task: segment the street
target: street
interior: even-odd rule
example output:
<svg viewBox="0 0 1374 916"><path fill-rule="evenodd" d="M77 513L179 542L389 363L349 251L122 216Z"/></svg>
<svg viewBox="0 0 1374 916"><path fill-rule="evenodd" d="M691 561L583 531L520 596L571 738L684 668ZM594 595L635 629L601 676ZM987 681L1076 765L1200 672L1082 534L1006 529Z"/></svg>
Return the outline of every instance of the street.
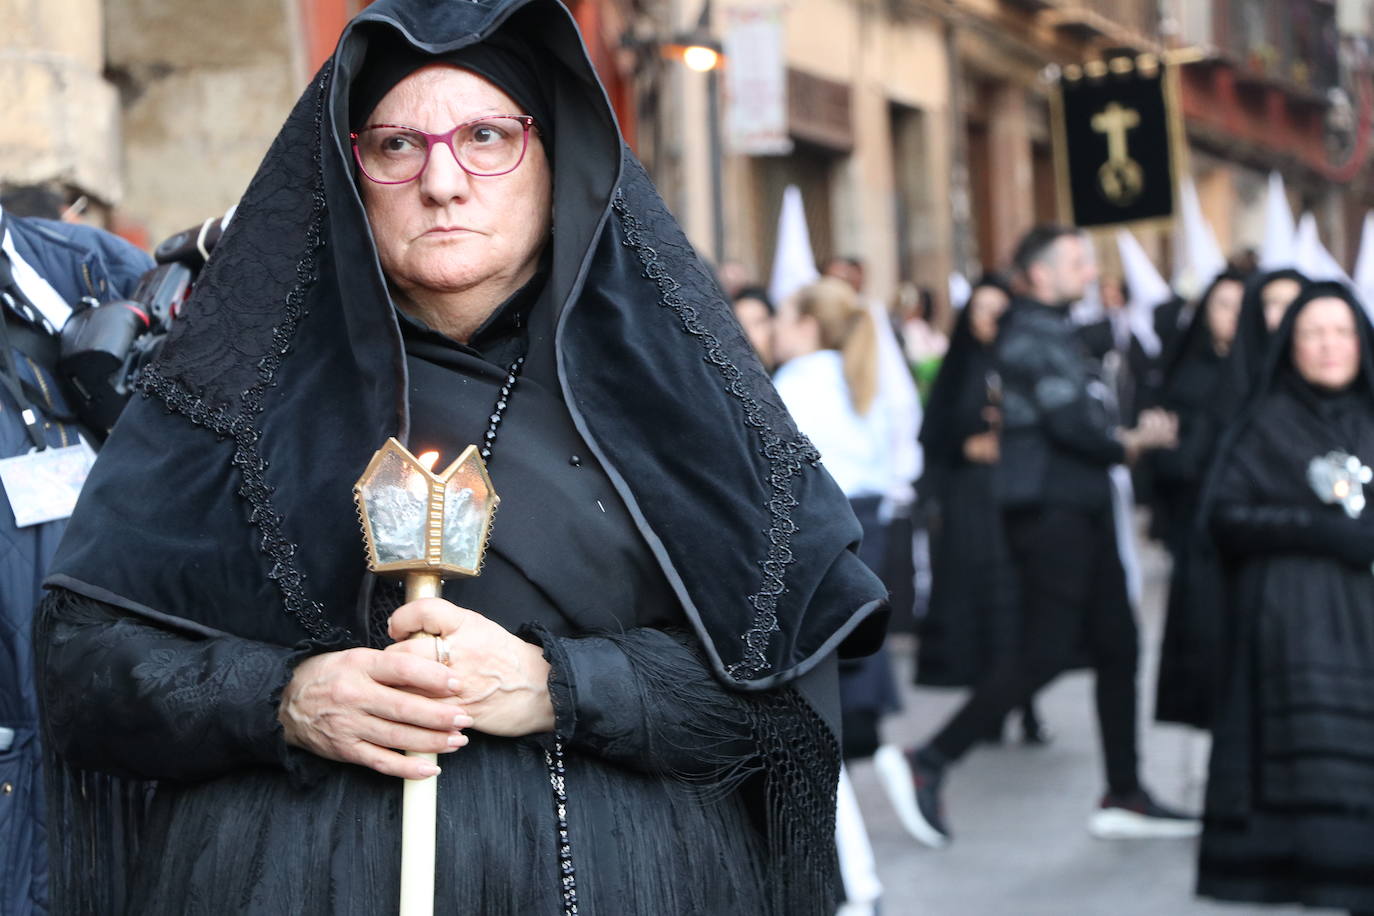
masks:
<svg viewBox="0 0 1374 916"><path fill-rule="evenodd" d="M1042 693L1038 707L1055 740L1046 748L1025 747L1020 742L1019 721L1012 722L1005 745L975 749L947 778L945 803L954 841L945 849L931 851L905 834L880 787L870 760L852 767L851 774L870 833L884 889L881 916L1173 916L1177 914L1258 914L1335 913L1291 907L1255 907L1204 902L1192 896L1196 849L1195 840L1098 841L1088 835L1085 825L1103 787L1092 702L1092 675L1075 672L1061 677ZM1164 802L1199 811L1207 758L1207 739L1187 728L1152 723L1154 670L1167 584L1167 558L1157 545L1147 543L1141 551L1146 587L1141 609L1144 685L1142 700L1144 782ZM886 740L908 745L929 735L958 703L962 691L904 688L905 711L887 721ZM892 645L902 684L910 684L911 642L900 639Z"/></svg>

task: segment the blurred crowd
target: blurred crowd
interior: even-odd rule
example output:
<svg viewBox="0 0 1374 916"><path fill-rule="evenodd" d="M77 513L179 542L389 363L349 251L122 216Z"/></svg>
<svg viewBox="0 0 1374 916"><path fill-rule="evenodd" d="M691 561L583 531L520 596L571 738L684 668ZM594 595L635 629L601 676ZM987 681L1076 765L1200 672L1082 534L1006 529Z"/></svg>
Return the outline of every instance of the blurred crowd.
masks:
<svg viewBox="0 0 1374 916"><path fill-rule="evenodd" d="M1201 836L1196 891L1223 900L1374 910L1374 530L1363 513L1374 448L1374 343L1368 310L1348 282L1314 281L1293 267L1259 269L1252 258L1225 266L1193 300L1173 296L1150 304L1145 327L1122 280L1098 275L1087 237L1066 226L1038 226L1026 235L1007 270L977 280L945 329L933 316L930 293L909 288L888 305L865 297L863 262L839 257L821 265L819 277L771 297L730 264L720 276L738 318L799 428L811 438L863 524L862 557L882 575L892 595L892 630L915 630L915 684L970 688L967 701L936 733L911 748L883 743L881 722L900 702L888 649L842 670L845 759L872 758L898 816L916 841L935 848L951 842L959 816L942 802L943 776L974 744L1003 741L1011 718L1028 745L1053 739L1036 711L1035 694L1062 671L1092 668L1106 788L1087 828L1101 839ZM1153 688L1155 717L1213 733L1205 811L1183 812L1154 797L1138 779L1139 692ZM1158 683L1139 685L1137 518L1173 558ZM878 889L859 814L842 793L839 838L851 913L876 912Z"/></svg>

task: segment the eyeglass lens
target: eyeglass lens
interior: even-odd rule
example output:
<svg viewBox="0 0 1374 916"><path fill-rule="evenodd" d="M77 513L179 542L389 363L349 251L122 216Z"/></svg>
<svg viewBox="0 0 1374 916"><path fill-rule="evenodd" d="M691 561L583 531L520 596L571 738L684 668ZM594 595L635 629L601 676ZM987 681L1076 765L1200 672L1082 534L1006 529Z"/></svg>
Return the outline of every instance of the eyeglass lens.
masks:
<svg viewBox="0 0 1374 916"><path fill-rule="evenodd" d="M477 176L501 174L516 168L524 152L527 135L523 121L515 117L496 116L457 126L451 136L451 147L460 165L469 173ZM381 125L367 128L359 132L357 142L362 167L370 179L385 182L404 182L416 178L426 166L431 142L443 142L443 135L432 135L407 127Z"/></svg>

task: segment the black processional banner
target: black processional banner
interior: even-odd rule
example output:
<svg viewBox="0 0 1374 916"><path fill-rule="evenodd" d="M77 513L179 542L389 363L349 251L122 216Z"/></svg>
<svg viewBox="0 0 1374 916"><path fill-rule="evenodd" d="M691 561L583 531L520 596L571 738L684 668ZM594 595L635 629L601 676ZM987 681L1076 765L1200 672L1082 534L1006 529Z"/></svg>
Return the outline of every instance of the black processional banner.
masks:
<svg viewBox="0 0 1374 916"><path fill-rule="evenodd" d="M1098 73L1083 74L1078 68L1068 68L1056 87L1054 135L1063 214L1072 225L1087 227L1169 218L1173 215L1176 159L1177 123L1172 83L1165 66L1139 67L1132 61L1117 59Z"/></svg>

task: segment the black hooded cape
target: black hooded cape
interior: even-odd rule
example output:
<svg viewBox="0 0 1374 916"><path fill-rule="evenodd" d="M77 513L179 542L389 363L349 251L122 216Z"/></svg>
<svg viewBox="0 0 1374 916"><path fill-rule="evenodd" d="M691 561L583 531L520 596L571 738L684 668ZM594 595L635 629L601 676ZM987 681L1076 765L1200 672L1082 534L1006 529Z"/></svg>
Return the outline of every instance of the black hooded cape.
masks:
<svg viewBox="0 0 1374 916"><path fill-rule="evenodd" d="M1264 320L1263 289L1275 280L1288 279L1307 285L1308 278L1289 268L1248 277L1231 348L1220 367L1215 363L1203 306L1194 310L1193 318L1166 355L1168 380L1161 392L1160 406L1180 413L1180 449L1157 453L1150 458L1151 479L1161 477L1160 492L1153 502L1151 529L1166 542L1174 558L1169 586L1168 616L1161 646L1154 714L1159 721L1210 729L1221 653L1221 617L1216 611L1224 599L1224 576L1208 533L1198 527L1197 510L1205 474L1212 465L1212 454L1227 427L1241 416L1264 372L1272 336ZM1205 304L1216 285L1214 281L1200 302Z"/></svg>
<svg viewBox="0 0 1374 916"><path fill-rule="evenodd" d="M351 91L375 43L441 56L478 42L523 48L553 113L554 230L539 281L504 308L504 333L527 358L489 467L503 500L483 577L447 586L445 593L542 643L554 666L559 732L584 726L580 750L651 771L698 771L703 762L643 751L695 740L716 766L761 773L746 808L765 831L774 864L744 856L713 892L734 893L767 868L755 906L824 912L833 798L833 658L838 648L861 652L881 636L884 589L853 553L860 532L847 503L779 402L714 282L621 138L568 12L554 0L454 3L437 0L380 0L355 19L274 142L167 345L95 467L48 582L57 590L40 618L49 740L59 759L53 793L56 815L127 838L143 814L149 779L162 779L147 816L165 842L196 843L188 825L211 822L220 806L283 805L285 776L261 776L261 763L285 765L293 786L325 786L278 829L316 831L334 803L364 792L382 824L395 817L399 785L280 746L280 729L238 736L244 707L271 723L281 683L234 708L224 680L248 690L308 653L382 642L379 623L401 599L366 573L350 486L387 436L450 453L481 437L505 369L410 325L392 307L354 179L348 139ZM723 843L701 830L732 831L729 810L702 826L692 804L642 801L671 790L650 779L634 791L588 761L583 812L600 826L657 831L658 854L641 834L642 854L659 863ZM104 709L75 701L71 678L124 673L128 692L165 689L167 704L191 702L210 743L221 738L243 758L164 773L165 750L144 706ZM547 882L525 881L521 893L460 881L454 900L487 913L553 912L557 849L508 791L485 812L514 835L490 838L510 874L547 865ZM602 739L627 721L571 687L572 672L603 673L619 665L633 685L608 681L604 696L667 703L659 719L692 718L671 705L674 693L752 737L752 751L723 750L736 735L638 735L618 750ZM609 899L634 900L642 912L698 912L696 904L631 856L610 857L586 884ZM90 872L92 848L72 843L65 875L71 909L106 910L125 893L117 851L94 849L109 874ZM493 784L543 772L524 742L474 741ZM330 881L384 890L395 863L341 860L339 836L323 832ZM276 890L338 912L377 903L315 896L284 861L282 883L251 879L250 911ZM150 733L115 753L80 726L102 713L116 730L125 714ZM227 856L189 864L215 882L238 880L259 867ZM153 662L107 651L176 638ZM171 869L134 890L183 886L188 876ZM799 768L786 755L807 743L821 755ZM617 812L589 810L608 793L626 798ZM196 783L159 808L171 779ZM235 655L229 674L215 666L220 655ZM785 780L815 771L809 788Z"/></svg>
<svg viewBox="0 0 1374 916"><path fill-rule="evenodd" d="M1201 504L1227 573L1226 648L1211 757L1199 875L1199 893L1230 900L1289 902L1359 911L1374 909L1374 563L1374 519L1367 510L1352 520L1340 507L1320 501L1306 479L1310 460L1337 449L1368 462L1374 457L1374 327L1348 291L1337 283L1315 283L1303 290L1275 334L1254 400L1221 443ZM1329 295L1345 300L1356 317L1361 347L1361 374L1345 392L1324 392L1303 381L1292 367L1290 354L1294 322L1308 302Z"/></svg>
<svg viewBox="0 0 1374 916"><path fill-rule="evenodd" d="M926 461L921 494L931 538L931 592L929 612L921 622L915 681L924 686L973 686L981 680L1000 656L1015 646L1017 614L1015 579L1002 530L1001 511L993 496L993 466L970 462L963 454L963 441L990 428L984 412L991 404L990 391L995 362L993 347L980 343L971 331L970 308L964 307L950 336L950 345L932 387L920 435ZM991 284L1010 294L999 282Z"/></svg>
<svg viewBox="0 0 1374 916"><path fill-rule="evenodd" d="M1281 279L1293 279L1303 286L1309 282L1307 277L1296 269L1287 268L1252 275L1247 283L1235 339L1228 355L1228 386L1217 394L1224 409L1239 412L1261 379L1267 363L1271 334L1266 323L1262 300L1263 291L1271 282Z"/></svg>
<svg viewBox="0 0 1374 916"><path fill-rule="evenodd" d="M1207 317L1207 306L1216 287L1223 281L1244 281L1242 275L1228 271L1216 277L1199 300L1187 326L1177 335L1163 358L1157 405L1179 416L1179 443L1176 449L1149 453L1148 462L1152 493L1152 529L1162 538L1173 559L1165 629L1162 642L1155 711L1156 720L1205 728L1209 725L1220 634L1216 607L1222 596L1219 570L1205 545L1197 545L1196 511L1203 480L1221 434L1234 417L1235 405L1219 394L1229 386L1227 357L1217 354Z"/></svg>
<svg viewBox="0 0 1374 916"><path fill-rule="evenodd" d="M1305 285L1308 279L1296 270L1284 269L1251 276L1247 281L1235 337L1220 369L1209 355L1210 335L1200 306L1166 357L1170 379L1161 394L1161 406L1188 415L1178 451L1154 454L1148 467L1164 479L1160 496L1153 501L1152 530L1167 542L1175 561L1170 583L1168 616L1162 644L1155 713L1157 719L1207 729L1212 723L1223 637L1221 616L1215 611L1224 601L1224 574L1209 534L1196 525L1203 475L1212 465L1212 454L1225 430L1242 415L1264 373L1272 338L1265 321L1262 299L1264 288L1275 279L1293 279ZM1216 283L1211 285L1201 302L1205 303Z"/></svg>

